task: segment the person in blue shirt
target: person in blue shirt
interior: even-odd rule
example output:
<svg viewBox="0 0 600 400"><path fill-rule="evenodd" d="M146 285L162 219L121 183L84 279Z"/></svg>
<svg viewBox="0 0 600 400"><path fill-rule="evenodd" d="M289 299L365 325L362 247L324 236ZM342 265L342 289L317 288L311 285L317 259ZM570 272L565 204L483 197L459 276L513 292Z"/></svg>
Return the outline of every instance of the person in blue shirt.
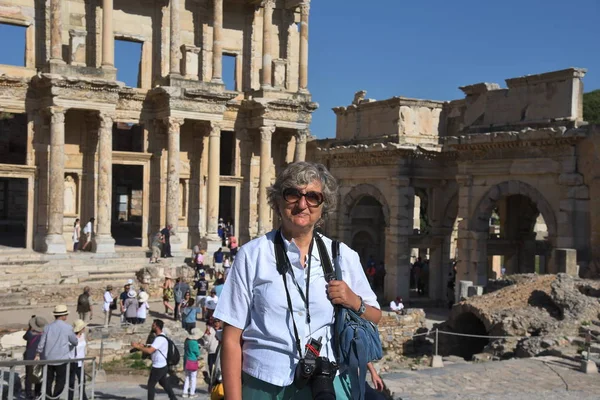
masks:
<svg viewBox="0 0 600 400"><path fill-rule="evenodd" d="M195 305L195 300L189 296L189 292L186 294L187 302L181 310L182 322L183 328L189 333L191 333L192 329L196 328L197 315L200 309Z"/></svg>
<svg viewBox="0 0 600 400"><path fill-rule="evenodd" d="M213 266L215 274L216 275L217 275L224 272L223 265L224 258L224 254L221 247L214 253L213 258Z"/></svg>

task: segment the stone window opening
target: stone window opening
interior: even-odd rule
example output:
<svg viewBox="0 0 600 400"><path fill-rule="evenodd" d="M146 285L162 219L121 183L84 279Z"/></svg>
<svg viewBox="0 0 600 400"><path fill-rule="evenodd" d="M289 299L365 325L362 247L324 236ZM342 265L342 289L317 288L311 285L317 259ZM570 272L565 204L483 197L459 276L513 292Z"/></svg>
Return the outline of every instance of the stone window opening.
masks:
<svg viewBox="0 0 600 400"><path fill-rule="evenodd" d="M220 172L219 172L221 176L235 176L235 133L230 131L225 131L221 131L220 152Z"/></svg>
<svg viewBox="0 0 600 400"><path fill-rule="evenodd" d="M237 221L235 221L235 204L236 188L232 186L221 186L219 190L219 218L223 218L224 223L231 222L235 226Z"/></svg>
<svg viewBox="0 0 600 400"><path fill-rule="evenodd" d="M142 245L142 229L143 207L143 165L112 164L112 202L111 233L116 242L115 245L126 246L133 246L138 247Z"/></svg>
<svg viewBox="0 0 600 400"><path fill-rule="evenodd" d="M115 122L113 125L112 137L113 141L113 151L138 152L143 152L144 130L144 125L125 122Z"/></svg>
<svg viewBox="0 0 600 400"><path fill-rule="evenodd" d="M27 219L28 189L27 179L0 177L0 247L17 248L26 248Z"/></svg>
<svg viewBox="0 0 600 400"><path fill-rule="evenodd" d="M117 70L117 80L123 82L129 87L138 88L142 88L141 76L142 78L142 58L143 42L129 38L119 38L115 40L115 66Z"/></svg>
<svg viewBox="0 0 600 400"><path fill-rule="evenodd" d="M2 50L0 53L0 64L21 67L27 67L27 58L26 60L27 49L26 40L28 27L18 24L3 22L0 21L0 47Z"/></svg>
<svg viewBox="0 0 600 400"><path fill-rule="evenodd" d="M0 111L0 163L4 164L25 165L27 156L27 147L26 143L27 137L27 115L10 113Z"/></svg>
<svg viewBox="0 0 600 400"><path fill-rule="evenodd" d="M222 56L222 78L225 85L226 90L235 91L241 91L241 82L238 82L237 73L237 63L238 55L234 53L230 52L224 52Z"/></svg>

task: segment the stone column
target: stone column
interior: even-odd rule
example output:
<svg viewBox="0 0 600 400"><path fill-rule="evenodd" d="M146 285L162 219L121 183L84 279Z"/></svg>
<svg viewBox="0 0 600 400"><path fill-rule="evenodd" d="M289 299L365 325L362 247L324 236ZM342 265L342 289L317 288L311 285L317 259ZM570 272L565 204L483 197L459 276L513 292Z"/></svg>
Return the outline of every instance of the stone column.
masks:
<svg viewBox="0 0 600 400"><path fill-rule="evenodd" d="M271 52L272 32L272 22L273 12L275 5L275 0L263 0L263 55L262 78L262 88L272 88L272 56Z"/></svg>
<svg viewBox="0 0 600 400"><path fill-rule="evenodd" d="M51 24L51 42L50 61L55 62L64 63L62 55L62 23L61 4L61 0L51 0L50 4Z"/></svg>
<svg viewBox="0 0 600 400"><path fill-rule="evenodd" d="M111 234L111 216L112 194L112 133L114 116L112 114L101 112L99 116L100 120L98 135L98 180L97 203L97 224L96 233L93 238L95 253L115 253L115 242Z"/></svg>
<svg viewBox="0 0 600 400"><path fill-rule="evenodd" d="M177 233L180 213L179 206L179 188L180 156L180 127L184 123L183 119L170 117L166 120L168 132L168 141L167 172L166 221L167 225L171 225L171 230L172 234L170 238L171 248L172 252L181 250L181 240Z"/></svg>
<svg viewBox="0 0 600 400"><path fill-rule="evenodd" d="M170 5L170 74L174 74L179 75L180 73L179 49L180 35L180 11L180 5L179 7L180 0L171 0Z"/></svg>
<svg viewBox="0 0 600 400"><path fill-rule="evenodd" d="M212 82L219 83L223 83L222 78L222 63L223 41L223 0L214 0L213 17L213 55L212 78Z"/></svg>
<svg viewBox="0 0 600 400"><path fill-rule="evenodd" d="M308 130L300 130L295 133L296 142L294 156L294 162L305 161L306 155L306 145L309 132Z"/></svg>
<svg viewBox="0 0 600 400"><path fill-rule="evenodd" d="M261 126L260 131L261 142L260 149L260 167L259 188L258 211L258 236L261 236L265 234L267 230L269 211L269 206L267 200L267 189L271 182L271 168L272 166L271 151L272 136L275 131L275 126Z"/></svg>
<svg viewBox="0 0 600 400"><path fill-rule="evenodd" d="M103 0L102 38L102 67L114 67L114 43L113 20L113 0Z"/></svg>
<svg viewBox="0 0 600 400"><path fill-rule="evenodd" d="M310 1L308 0L304 3L300 5L301 15L299 61L299 90L306 93L308 85L308 47L309 27L308 25L309 21Z"/></svg>
<svg viewBox="0 0 600 400"><path fill-rule="evenodd" d="M220 174L220 149L221 127L217 124L211 122L209 140L208 172L207 191L207 238L210 240L219 240L218 234L219 202Z"/></svg>
<svg viewBox="0 0 600 400"><path fill-rule="evenodd" d="M45 239L46 252L51 253L62 254L66 253L66 246L63 234L64 212L64 166L65 156L64 152L65 138L65 110L58 107L49 107L51 121L50 124L50 143L49 166L48 220L47 233Z"/></svg>

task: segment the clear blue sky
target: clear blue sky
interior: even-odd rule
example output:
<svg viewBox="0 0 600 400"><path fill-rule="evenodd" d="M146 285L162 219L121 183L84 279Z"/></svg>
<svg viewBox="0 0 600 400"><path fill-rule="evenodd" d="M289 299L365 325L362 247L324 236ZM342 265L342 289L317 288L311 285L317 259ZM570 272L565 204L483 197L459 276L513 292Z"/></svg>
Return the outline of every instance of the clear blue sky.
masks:
<svg viewBox="0 0 600 400"><path fill-rule="evenodd" d="M320 107L314 114L312 133L321 138L335 136L335 117L330 108L350 104L356 91L367 90L369 98L382 99L397 96L442 100L450 100L464 97L457 87L484 81L505 84L503 79L565 68L572 66L588 68L584 82L586 91L600 88L600 0L459 0L455 1L443 0L415 1L399 0L311 0L309 88ZM25 29L0 24L0 63L23 65ZM140 52L139 44L118 41L116 45L116 63L119 70L119 78L134 86ZM226 58L223 75L232 76L233 64Z"/></svg>
<svg viewBox="0 0 600 400"><path fill-rule="evenodd" d="M481 82L495 82L505 87L504 79L566 68L571 66L588 68L588 73L584 79L585 92L600 88L600 0L459 0L455 1L443 0L416 1L402 0L313 0L311 5L310 36L309 85L313 98L320 106L313 118L312 133L320 138L335 136L335 116L330 108L350 104L356 91L367 90L367 98L383 99L398 96L440 100L450 100L464 97L458 86Z"/></svg>

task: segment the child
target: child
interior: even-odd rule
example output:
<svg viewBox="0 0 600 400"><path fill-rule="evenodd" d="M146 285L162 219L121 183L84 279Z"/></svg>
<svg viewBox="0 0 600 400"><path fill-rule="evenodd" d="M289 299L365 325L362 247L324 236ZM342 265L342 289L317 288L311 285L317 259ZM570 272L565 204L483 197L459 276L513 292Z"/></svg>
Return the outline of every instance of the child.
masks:
<svg viewBox="0 0 600 400"><path fill-rule="evenodd" d="M226 256L225 255L223 264L224 272L224 280L226 280L228 275L231 268L231 262L228 256Z"/></svg>
<svg viewBox="0 0 600 400"><path fill-rule="evenodd" d="M198 361L201 355L198 342L200 338L201 332L199 328L193 328L184 343L184 363L185 379L183 391L183 398L195 398L196 385L198 365Z"/></svg>
<svg viewBox="0 0 600 400"><path fill-rule="evenodd" d="M139 295L139 303L137 313L137 324L141 324L145 323L145 320L147 316L147 312L150 308L148 303L149 295L145 292L141 292Z"/></svg>

